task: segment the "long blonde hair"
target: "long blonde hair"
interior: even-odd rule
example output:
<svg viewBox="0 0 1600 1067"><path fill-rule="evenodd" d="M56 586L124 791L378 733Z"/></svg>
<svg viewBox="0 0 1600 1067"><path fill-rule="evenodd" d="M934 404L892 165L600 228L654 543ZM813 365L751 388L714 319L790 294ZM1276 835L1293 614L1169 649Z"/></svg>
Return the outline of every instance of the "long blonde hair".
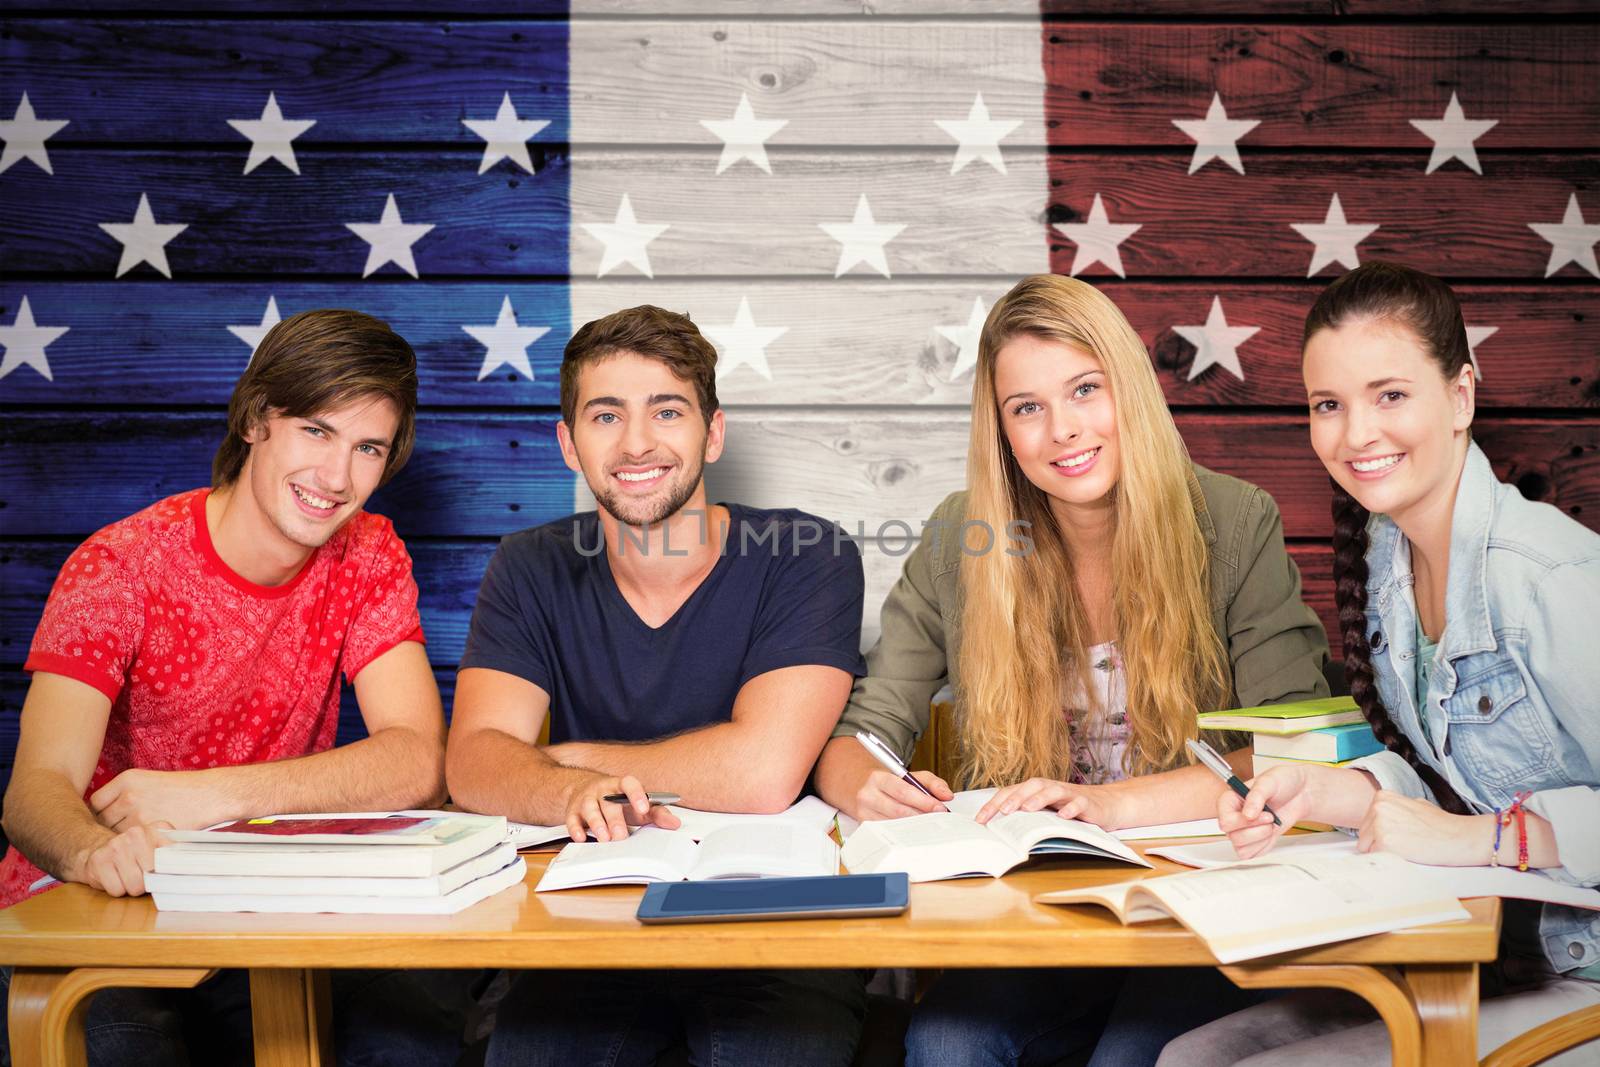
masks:
<svg viewBox="0 0 1600 1067"><path fill-rule="evenodd" d="M1223 706L1231 690L1231 670L1208 607L1209 557L1188 486L1190 463L1143 344L1117 307L1090 284L1058 275L1036 275L1020 281L989 313L981 334L974 386L968 468L968 531L1003 531L1015 520L1027 522L1034 547L1026 554L993 550L963 555L960 578L964 602L958 655L964 785L1002 785L1032 776L1064 778L1072 764L1070 737L1061 705L1064 682L1072 681L1091 700L1088 630L1070 555L1044 493L1028 479L1012 455L1001 428L994 379L998 350L1019 333L1078 346L1100 360L1115 408L1121 473L1113 493L1112 595L1116 635L1127 682L1128 773L1143 774L1185 763L1183 742L1196 734L1195 712Z"/></svg>

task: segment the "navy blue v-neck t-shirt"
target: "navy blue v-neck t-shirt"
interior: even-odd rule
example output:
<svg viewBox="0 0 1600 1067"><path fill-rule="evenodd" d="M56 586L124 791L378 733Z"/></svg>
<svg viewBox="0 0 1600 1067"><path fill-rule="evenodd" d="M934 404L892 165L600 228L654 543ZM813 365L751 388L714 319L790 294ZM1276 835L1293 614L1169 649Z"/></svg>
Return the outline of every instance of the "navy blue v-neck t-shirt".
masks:
<svg viewBox="0 0 1600 1067"><path fill-rule="evenodd" d="M859 648L864 578L859 548L832 523L793 509L767 510L727 504L731 519L720 559L678 611L660 627L650 628L624 599L609 566L597 513L585 512L504 537L481 584L461 667L494 669L526 679L550 695L550 742L650 740L730 719L736 695L745 682L765 672L797 665L831 665L859 677L866 670ZM620 551L639 551L638 542L628 541Z"/></svg>

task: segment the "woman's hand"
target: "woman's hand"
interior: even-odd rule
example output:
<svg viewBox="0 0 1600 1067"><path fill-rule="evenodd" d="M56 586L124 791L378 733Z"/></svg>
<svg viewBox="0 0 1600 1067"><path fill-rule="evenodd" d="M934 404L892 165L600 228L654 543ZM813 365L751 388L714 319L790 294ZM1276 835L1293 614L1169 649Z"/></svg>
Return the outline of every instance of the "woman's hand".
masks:
<svg viewBox="0 0 1600 1067"><path fill-rule="evenodd" d="M1251 781L1248 796L1241 798L1231 788L1222 790L1218 798L1218 823L1241 859L1249 859L1267 852L1282 833L1307 816L1312 806L1317 766L1299 767L1280 765L1270 768ZM1268 806L1277 814L1280 825L1264 810Z"/></svg>
<svg viewBox="0 0 1600 1067"><path fill-rule="evenodd" d="M1449 813L1429 802L1388 791L1379 791L1374 798L1358 831L1358 850L1362 852L1379 851L1391 852L1413 862L1445 866L1473 866L1487 863L1494 840L1494 815L1460 816Z"/></svg>
<svg viewBox="0 0 1600 1067"><path fill-rule="evenodd" d="M1017 784L1000 788L974 817L979 824L986 824L991 818L1020 811L1036 811L1052 809L1063 819L1078 819L1110 829L1119 827L1121 810L1116 791L1104 786L1079 785L1045 778L1031 778Z"/></svg>

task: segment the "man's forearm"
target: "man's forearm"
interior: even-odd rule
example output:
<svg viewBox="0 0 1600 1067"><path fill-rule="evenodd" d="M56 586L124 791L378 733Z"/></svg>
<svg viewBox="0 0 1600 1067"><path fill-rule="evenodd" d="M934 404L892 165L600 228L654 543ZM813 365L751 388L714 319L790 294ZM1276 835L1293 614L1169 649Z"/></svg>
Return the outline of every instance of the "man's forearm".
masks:
<svg viewBox="0 0 1600 1067"><path fill-rule="evenodd" d="M65 775L49 770L24 770L14 775L5 797L4 829L10 842L37 867L64 881L77 877L75 866L80 859L115 836L114 832L99 823Z"/></svg>
<svg viewBox="0 0 1600 1067"><path fill-rule="evenodd" d="M778 767L772 747L762 735L729 721L656 741L640 743L570 742L548 747L548 755L567 767L581 767L611 775L632 774L648 789L678 792L685 805L703 810L773 814L787 808L799 794L811 764Z"/></svg>
<svg viewBox="0 0 1600 1067"><path fill-rule="evenodd" d="M564 766L554 761L542 749L496 729L479 729L470 734L452 738L449 756L449 787L454 802L471 811L505 815L512 820L540 825L559 825L566 819L568 798L572 790L594 779L595 771Z"/></svg>
<svg viewBox="0 0 1600 1067"><path fill-rule="evenodd" d="M281 813L328 811L370 811L434 807L445 800L442 738L427 736L409 727L393 726L381 730L365 739L304 757L191 772L209 776L223 802L218 820Z"/></svg>

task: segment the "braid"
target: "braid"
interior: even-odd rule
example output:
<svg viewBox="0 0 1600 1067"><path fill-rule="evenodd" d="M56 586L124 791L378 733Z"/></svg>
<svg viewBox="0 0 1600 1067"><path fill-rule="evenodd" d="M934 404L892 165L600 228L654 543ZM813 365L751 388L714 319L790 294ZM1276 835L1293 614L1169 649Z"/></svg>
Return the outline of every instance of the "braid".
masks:
<svg viewBox="0 0 1600 1067"><path fill-rule="evenodd" d="M1380 743L1403 758L1430 788L1440 807L1453 814L1468 815L1473 812L1441 775L1419 757L1410 739L1396 727L1383 705L1375 684L1365 617L1368 571L1366 556L1368 541L1366 526L1369 512L1333 481L1333 567L1338 615L1343 644L1345 673L1351 692Z"/></svg>

